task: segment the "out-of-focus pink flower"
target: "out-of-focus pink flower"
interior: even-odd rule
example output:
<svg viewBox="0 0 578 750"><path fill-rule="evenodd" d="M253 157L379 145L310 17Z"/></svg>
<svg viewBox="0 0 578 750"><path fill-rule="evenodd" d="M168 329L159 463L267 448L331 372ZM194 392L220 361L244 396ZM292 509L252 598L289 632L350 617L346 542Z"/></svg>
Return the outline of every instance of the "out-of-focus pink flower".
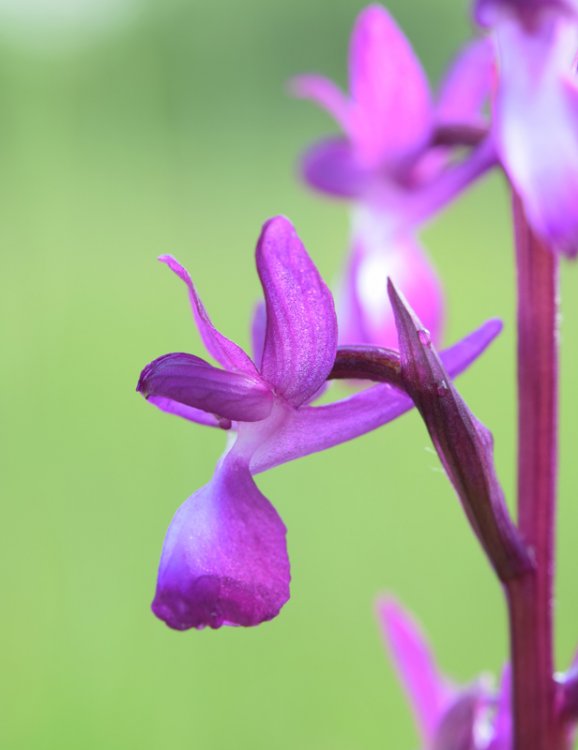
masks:
<svg viewBox="0 0 578 750"><path fill-rule="evenodd" d="M578 80L576 72L576 54L578 50L578 3L559 0L477 0L476 9L477 19L491 29L498 65L497 87L493 117L493 134L500 160L514 188L523 201L527 217L536 232L548 242L552 248L573 257L578 253L578 213L575 208L578 191Z"/></svg>
<svg viewBox="0 0 578 750"><path fill-rule="evenodd" d="M354 215L350 255L347 259L340 287L338 311L341 344L363 343L395 348L398 339L386 295L387 277L391 277L414 306L436 343L441 340L444 300L438 277L415 237L418 227L448 203L494 162L494 151L486 144L470 152L464 159L455 161L452 149L435 142L439 128L456 126L475 130L484 125L481 108L489 93L493 61L491 45L484 39L466 46L449 70L436 98L431 94L425 73L403 32L382 5L371 5L362 11L354 24L349 51L349 97L331 81L319 75L302 75L291 81L293 94L313 100L331 114L343 130L343 136L326 138L307 150L302 161L302 174L307 183L318 191L354 202Z"/></svg>
<svg viewBox="0 0 578 750"><path fill-rule="evenodd" d="M423 750L511 750L511 730L509 688L509 670L505 671L499 694L495 693L488 684L488 679L481 678L467 686L458 686L440 671L427 641L418 625L399 603L389 597L378 600L378 614L384 639L392 661L411 707L421 739Z"/></svg>
<svg viewBox="0 0 578 750"><path fill-rule="evenodd" d="M432 340L436 345L441 343L444 313L444 299L442 285L425 251L412 232L392 232L381 212L372 209L368 206L360 205L353 210L352 244L341 279L337 299L337 309L339 324L339 341L342 345L361 343L389 348L398 349L398 336L392 308L387 295L387 278L394 279L397 286L412 303L419 318L430 333Z"/></svg>
<svg viewBox="0 0 578 750"><path fill-rule="evenodd" d="M350 96L346 96L333 82L319 75L301 75L292 80L291 89L296 96L313 100L333 116L343 131L344 136L325 139L308 150L303 158L303 176L312 187L335 196L364 200L379 197L385 210L389 207L391 214L405 213L403 204L408 203L409 214L416 214L416 202L423 202L418 213L427 214L449 200L475 176L479 167L475 159L468 170L460 172L461 180L453 182L449 195L442 180L448 164L446 160L439 161L437 171L427 170L426 186L418 160L425 156L431 146L436 128L444 125L479 126L483 121L479 112L490 90L492 61L490 47L484 40L471 43L458 57L442 85L436 102L432 96L425 73L409 42L390 14L381 5L371 5L361 12L355 23L350 43L349 64ZM432 182L440 180L440 196L430 189ZM428 187L422 194L419 188Z"/></svg>

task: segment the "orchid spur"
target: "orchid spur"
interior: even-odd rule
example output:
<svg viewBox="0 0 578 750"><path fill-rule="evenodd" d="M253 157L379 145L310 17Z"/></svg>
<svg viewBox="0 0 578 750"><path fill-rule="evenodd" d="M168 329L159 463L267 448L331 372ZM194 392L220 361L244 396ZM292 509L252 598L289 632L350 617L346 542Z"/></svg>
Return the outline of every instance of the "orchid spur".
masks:
<svg viewBox="0 0 578 750"><path fill-rule="evenodd" d="M290 573L283 522L252 479L256 473L291 460L342 443L385 424L410 409L413 404L405 393L383 382L332 404L310 406L334 369L337 349L337 329L332 297L289 221L281 216L266 222L257 244L256 259L265 299L265 316L258 315L254 329L254 360L217 330L211 322L185 269L169 256L160 258L186 283L195 319L206 349L221 366L216 368L193 354L171 353L152 361L143 371L136 389L161 410L201 424L228 431L228 447L217 466L213 479L183 504L172 521L163 547L153 612L174 629L224 625L254 625L275 617L289 596ZM500 322L490 321L442 354L447 370L455 376L469 366L499 332Z"/></svg>
<svg viewBox="0 0 578 750"><path fill-rule="evenodd" d="M294 95L314 100L334 117L345 135L325 139L307 150L301 166L305 180L318 191L353 201L351 250L342 279L338 301L341 343L364 343L393 347L397 345L396 329L386 295L386 279L391 276L412 303L437 344L441 339L443 320L443 296L440 281L415 236L419 226L447 204L474 179L493 163L493 150L485 145L473 151L460 163L453 163L451 148L438 142L441 130L459 125L461 138L476 137L484 123L480 110L490 91L491 47L485 40L474 42L463 50L449 72L434 103L423 68L404 35L388 12L381 5L371 5L361 12L356 21L351 38L349 60L350 96L345 96L331 81L316 75L300 75L291 82Z"/></svg>

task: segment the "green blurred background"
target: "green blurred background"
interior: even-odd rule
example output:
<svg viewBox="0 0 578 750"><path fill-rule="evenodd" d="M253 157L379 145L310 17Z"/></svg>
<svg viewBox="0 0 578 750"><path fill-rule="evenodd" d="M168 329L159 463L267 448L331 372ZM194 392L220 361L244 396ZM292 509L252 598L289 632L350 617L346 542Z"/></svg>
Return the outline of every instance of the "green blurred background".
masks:
<svg viewBox="0 0 578 750"><path fill-rule="evenodd" d="M384 651L373 611L378 592L394 592L424 623L444 669L459 681L470 681L481 671L498 672L507 652L503 600L414 413L361 440L274 470L258 479L287 522L293 571L292 598L278 619L259 628L174 633L148 611L164 532L177 505L208 479L223 447L224 435L160 414L133 392L140 368L153 357L174 350L201 352L182 287L154 258L170 251L189 267L217 324L235 340L248 344L248 320L258 292L252 252L262 221L279 211L291 217L327 280L335 278L347 246L347 208L313 195L297 183L294 160L303 146L334 127L314 106L288 99L284 83L296 72L320 71L344 82L348 34L361 4L355 1L210 3L185 0L67 1L0 0L0 230L3 245L0 305L3 363L1 476L3 503L0 546L3 616L0 622L1 748L162 750L166 748L339 750L417 747L410 716ZM499 472L511 498L514 482L513 272L506 190L496 175L474 189L424 233L448 291L448 340L454 340L490 316L503 316L507 330L484 359L459 382L475 412L495 431ZM574 590L577 522L575 441L578 296L576 268L564 266L562 461L557 635L559 667L567 664L576 641L578 604ZM397 0L390 4L435 80L469 31L466 2Z"/></svg>

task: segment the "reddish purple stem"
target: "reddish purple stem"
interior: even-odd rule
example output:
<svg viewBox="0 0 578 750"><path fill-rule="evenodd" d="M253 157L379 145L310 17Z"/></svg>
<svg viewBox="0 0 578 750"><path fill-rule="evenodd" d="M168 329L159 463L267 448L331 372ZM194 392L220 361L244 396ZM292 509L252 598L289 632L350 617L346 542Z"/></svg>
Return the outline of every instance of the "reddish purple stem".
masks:
<svg viewBox="0 0 578 750"><path fill-rule="evenodd" d="M515 196L513 206L518 278L518 384L519 404L518 429L518 524L523 537L535 560L535 569L506 584L510 618L513 690L514 750L557 750L561 745L561 733L557 725L554 707L555 693L552 638L555 510L557 467L558 356L557 318L558 284L558 259L529 228L520 198Z"/></svg>

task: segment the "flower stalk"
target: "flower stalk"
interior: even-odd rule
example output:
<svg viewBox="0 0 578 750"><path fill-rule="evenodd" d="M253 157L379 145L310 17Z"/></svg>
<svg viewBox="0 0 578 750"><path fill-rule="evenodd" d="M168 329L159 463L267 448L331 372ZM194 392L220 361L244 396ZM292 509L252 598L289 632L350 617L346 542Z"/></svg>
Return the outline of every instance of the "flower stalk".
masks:
<svg viewBox="0 0 578 750"><path fill-rule="evenodd" d="M512 668L514 750L559 750L562 741L556 725L553 656L553 609L554 541L557 465L558 357L557 315L558 299L558 259L529 227L521 200L515 195L513 205L517 268L518 305L517 318L518 335L517 368L519 409L518 420L518 523L520 531L535 561L535 566L521 577L507 583L505 589L509 607Z"/></svg>

